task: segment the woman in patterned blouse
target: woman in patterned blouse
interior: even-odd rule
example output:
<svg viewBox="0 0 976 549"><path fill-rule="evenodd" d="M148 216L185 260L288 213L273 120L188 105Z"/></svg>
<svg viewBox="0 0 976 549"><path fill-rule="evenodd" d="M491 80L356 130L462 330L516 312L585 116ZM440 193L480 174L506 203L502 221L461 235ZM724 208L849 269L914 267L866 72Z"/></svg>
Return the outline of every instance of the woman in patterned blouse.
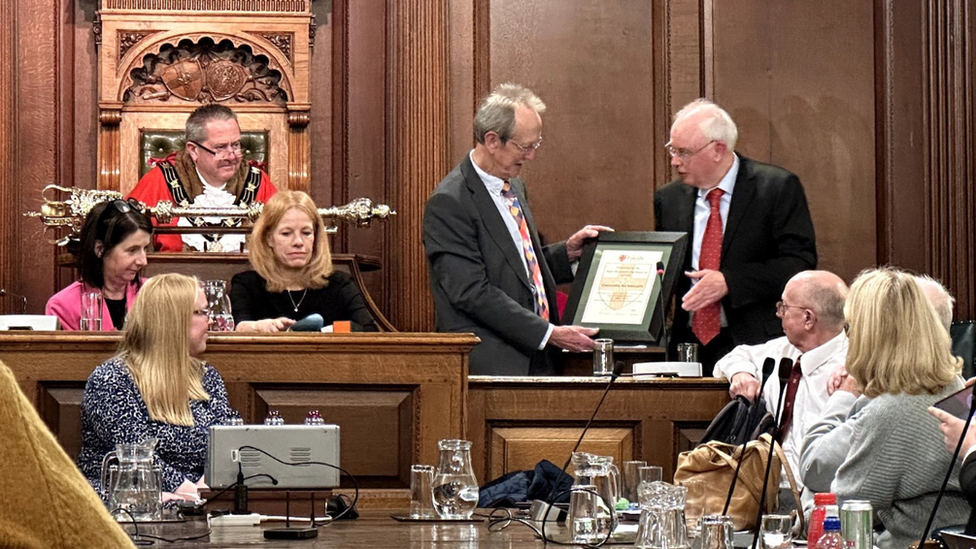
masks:
<svg viewBox="0 0 976 549"><path fill-rule="evenodd" d="M195 484L203 474L209 426L223 423L231 413L223 380L214 368L198 359L206 348L208 321L207 301L196 279L178 274L164 274L152 278L144 284L129 314L118 354L96 368L87 380L82 403L82 448L78 458L79 467L97 491L105 497L100 478L102 458L119 443L138 443L150 438L157 438L156 458L163 471L163 491L172 492L186 480Z"/></svg>

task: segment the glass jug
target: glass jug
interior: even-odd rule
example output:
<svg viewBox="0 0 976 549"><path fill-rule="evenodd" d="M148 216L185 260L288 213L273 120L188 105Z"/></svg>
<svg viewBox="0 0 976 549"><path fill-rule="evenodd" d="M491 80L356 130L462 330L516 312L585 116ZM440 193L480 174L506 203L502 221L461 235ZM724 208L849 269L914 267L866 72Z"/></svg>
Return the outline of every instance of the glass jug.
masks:
<svg viewBox="0 0 976 549"><path fill-rule="evenodd" d="M574 452L572 459L574 470L574 486L587 485L593 485L598 495L597 526L596 531L601 532L611 532L617 527L617 518L615 510L616 503L619 498L619 471L612 461L612 457L596 455L583 452Z"/></svg>
<svg viewBox="0 0 976 549"><path fill-rule="evenodd" d="M208 302L209 314L209 331L233 331L235 326L234 320L232 315L230 298L226 290L226 282L222 280L208 280L200 282Z"/></svg>
<svg viewBox="0 0 976 549"><path fill-rule="evenodd" d="M434 477L432 492L434 508L440 517L446 519L470 519L477 505L479 497L479 487L473 471L470 454L471 442L457 439L446 439L439 441L440 458Z"/></svg>
<svg viewBox="0 0 976 549"><path fill-rule="evenodd" d="M154 455L156 439L152 438L141 443L116 445L116 450L107 453L103 460L101 475L102 485L107 494L109 511L120 521L152 521L161 519L161 495L162 489L161 470L155 463Z"/></svg>

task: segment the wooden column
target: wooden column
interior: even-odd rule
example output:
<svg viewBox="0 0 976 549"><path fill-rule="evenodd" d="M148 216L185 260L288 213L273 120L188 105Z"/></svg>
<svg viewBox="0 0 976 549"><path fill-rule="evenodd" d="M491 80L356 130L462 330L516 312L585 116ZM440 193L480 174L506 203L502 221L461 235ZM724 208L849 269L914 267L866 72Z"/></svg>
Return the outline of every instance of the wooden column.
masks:
<svg viewBox="0 0 976 549"><path fill-rule="evenodd" d="M976 217L973 140L974 119L973 48L974 17L965 0L932 0L904 3L893 0L879 0L876 4L876 90L878 110L877 198L879 263L888 263L924 272L942 280L957 299L955 319L972 319L976 313L976 282L972 277L972 267L976 262L976 228L971 221Z"/></svg>
<svg viewBox="0 0 976 549"><path fill-rule="evenodd" d="M430 296L425 256L422 243L422 221L424 205L430 192L452 167L448 158L448 11L448 0L389 0L387 4L387 51L389 60L387 78L387 195L398 214L392 225L387 247L385 271L390 295L389 318L398 329L406 331L427 331L433 329L433 306Z"/></svg>
<svg viewBox="0 0 976 549"><path fill-rule="evenodd" d="M16 205L14 201L13 190L17 175L13 170L16 133L15 116L15 88L16 31L15 3L4 2L0 4L0 130L0 166L7 167L0 170L0 265L14 265L15 253L12 235L16 228ZM0 271L0 286L5 287L14 280L14 269L7 268ZM20 312L17 308L10 305L11 301L0 308L3 312Z"/></svg>

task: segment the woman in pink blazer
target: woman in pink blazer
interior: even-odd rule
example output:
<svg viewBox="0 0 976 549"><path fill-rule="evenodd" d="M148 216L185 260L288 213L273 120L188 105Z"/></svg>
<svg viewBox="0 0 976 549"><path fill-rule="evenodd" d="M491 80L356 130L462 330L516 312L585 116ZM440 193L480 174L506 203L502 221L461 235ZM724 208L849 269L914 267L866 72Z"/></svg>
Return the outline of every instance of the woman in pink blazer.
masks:
<svg viewBox="0 0 976 549"><path fill-rule="evenodd" d="M141 207L138 203L121 200L99 203L89 212L82 229L79 250L79 269L81 280L73 283L52 297L47 303L46 314L58 316L62 329L69 330L80 330L81 298L84 292L99 291L102 296L102 331L112 331L120 329L142 283L141 272L147 263L146 252L151 245L152 226L148 217L140 211Z"/></svg>

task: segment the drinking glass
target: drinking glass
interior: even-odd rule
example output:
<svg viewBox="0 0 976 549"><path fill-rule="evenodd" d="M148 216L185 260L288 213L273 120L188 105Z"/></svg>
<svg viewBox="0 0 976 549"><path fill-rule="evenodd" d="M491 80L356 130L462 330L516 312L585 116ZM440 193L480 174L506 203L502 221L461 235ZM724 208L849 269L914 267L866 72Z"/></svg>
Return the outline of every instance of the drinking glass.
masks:
<svg viewBox="0 0 976 549"><path fill-rule="evenodd" d="M630 502L635 504L638 500L637 488L640 482L639 473L639 468L648 466L646 461L634 460L628 461L623 462L622 479L623 484L622 489L622 496Z"/></svg>
<svg viewBox="0 0 976 549"><path fill-rule="evenodd" d="M575 544L590 544L600 539L600 531L598 527L599 499L596 485L574 485L570 497L569 515L572 541Z"/></svg>
<svg viewBox="0 0 976 549"><path fill-rule="evenodd" d="M658 466L642 466L637 468L638 478L638 484L645 482L650 483L660 481L662 481L663 473L662 468Z"/></svg>
<svg viewBox="0 0 976 549"><path fill-rule="evenodd" d="M761 522L761 538L764 549L789 549L792 545L793 538L792 533L793 518L789 515L763 515Z"/></svg>
<svg viewBox="0 0 976 549"><path fill-rule="evenodd" d="M98 291L83 291L81 294L81 315L79 329L83 331L101 331L102 319L102 294Z"/></svg>
<svg viewBox="0 0 976 549"><path fill-rule="evenodd" d="M411 465L411 490L410 513L411 518L428 519L436 516L433 506L432 493L434 473L434 467L430 465Z"/></svg>
<svg viewBox="0 0 976 549"><path fill-rule="evenodd" d="M600 338L595 340L595 346L593 352L593 376L608 376L612 375L614 367L613 348L614 341L612 339Z"/></svg>
<svg viewBox="0 0 976 549"><path fill-rule="evenodd" d="M676 483L687 489L687 497L685 505L685 510L686 524L688 531L689 537L696 538L700 532L699 520L704 515L705 495L705 490L706 486L704 480L693 478Z"/></svg>

